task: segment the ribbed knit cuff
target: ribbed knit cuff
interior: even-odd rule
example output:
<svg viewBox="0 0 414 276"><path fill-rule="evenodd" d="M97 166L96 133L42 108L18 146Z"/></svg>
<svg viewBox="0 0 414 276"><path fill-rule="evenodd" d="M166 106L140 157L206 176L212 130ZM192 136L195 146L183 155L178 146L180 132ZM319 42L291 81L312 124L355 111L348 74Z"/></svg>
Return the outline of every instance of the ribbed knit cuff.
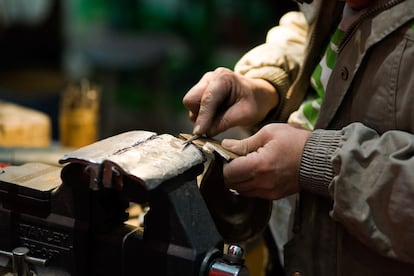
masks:
<svg viewBox="0 0 414 276"><path fill-rule="evenodd" d="M334 176L332 164L332 156L339 147L341 141L342 133L341 131L331 130L315 130L308 139L305 146L301 161L299 182L302 189L317 194L324 196L329 197L328 187Z"/></svg>
<svg viewBox="0 0 414 276"><path fill-rule="evenodd" d="M252 68L243 75L250 78L258 78L266 80L272 84L276 88L280 98L284 99L289 88L291 84L291 81L289 76L284 69L274 66L265 66L256 68Z"/></svg>

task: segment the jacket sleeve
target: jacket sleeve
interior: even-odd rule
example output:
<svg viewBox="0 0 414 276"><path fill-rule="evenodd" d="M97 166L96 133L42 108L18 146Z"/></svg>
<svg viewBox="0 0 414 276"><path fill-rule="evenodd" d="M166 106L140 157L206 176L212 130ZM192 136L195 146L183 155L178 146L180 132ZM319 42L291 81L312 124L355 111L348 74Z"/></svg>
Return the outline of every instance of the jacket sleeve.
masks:
<svg viewBox="0 0 414 276"><path fill-rule="evenodd" d="M303 12L292 11L285 14L280 20L279 25L270 29L267 35L265 43L254 48L248 52L236 63L234 71L248 77L265 79L274 85L279 93L280 97L285 97L288 89L296 77L304 58L304 51L307 38L308 25Z"/></svg>
<svg viewBox="0 0 414 276"><path fill-rule="evenodd" d="M300 174L300 183L303 189L326 196L330 196L334 201L331 217L343 225L363 242L383 255L404 261L414 263L414 135L403 131L393 130L380 135L375 131L359 123L354 123L339 131L333 130L315 130L306 144L302 159Z"/></svg>

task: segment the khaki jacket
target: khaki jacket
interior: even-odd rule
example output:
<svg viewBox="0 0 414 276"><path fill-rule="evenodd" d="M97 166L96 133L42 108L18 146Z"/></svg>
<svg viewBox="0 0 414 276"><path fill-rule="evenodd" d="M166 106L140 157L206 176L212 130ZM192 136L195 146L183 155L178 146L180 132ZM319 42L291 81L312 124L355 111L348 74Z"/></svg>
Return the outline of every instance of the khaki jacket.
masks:
<svg viewBox="0 0 414 276"><path fill-rule="evenodd" d="M300 174L301 193L294 226L295 236L285 247L285 268L287 276L297 271L303 275L411 275L414 271L414 53L414 0L377 0L345 35L340 45L336 64L329 81L317 124L303 152ZM297 60L298 67L284 65L280 66L292 77L289 85L278 85L269 71L262 75L280 89L282 104L270 114L266 123L273 121L286 121L289 114L299 106L308 90L310 76L318 61L332 31L336 26L342 10L343 2L328 0L320 0L304 7L312 12L307 17L309 24L303 58Z"/></svg>

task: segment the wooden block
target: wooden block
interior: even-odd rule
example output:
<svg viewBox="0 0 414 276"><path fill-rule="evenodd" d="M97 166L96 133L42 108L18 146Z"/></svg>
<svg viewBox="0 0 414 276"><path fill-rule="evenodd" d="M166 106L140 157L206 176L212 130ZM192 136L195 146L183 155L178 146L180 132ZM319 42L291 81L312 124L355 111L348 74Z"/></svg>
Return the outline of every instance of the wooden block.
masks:
<svg viewBox="0 0 414 276"><path fill-rule="evenodd" d="M11 147L46 147L51 145L51 121L48 115L42 112L15 104L2 101L0 101L0 146Z"/></svg>

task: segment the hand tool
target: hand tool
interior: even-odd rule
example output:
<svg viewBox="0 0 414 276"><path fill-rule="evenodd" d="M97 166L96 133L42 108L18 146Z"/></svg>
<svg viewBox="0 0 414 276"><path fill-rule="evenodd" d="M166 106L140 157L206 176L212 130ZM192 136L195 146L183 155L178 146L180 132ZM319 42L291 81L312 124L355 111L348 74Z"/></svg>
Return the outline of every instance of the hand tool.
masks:
<svg viewBox="0 0 414 276"><path fill-rule="evenodd" d="M200 138L201 136L202 135L194 134L188 138L185 140L184 140L182 144L183 144L183 148L187 147L187 146L195 140Z"/></svg>

